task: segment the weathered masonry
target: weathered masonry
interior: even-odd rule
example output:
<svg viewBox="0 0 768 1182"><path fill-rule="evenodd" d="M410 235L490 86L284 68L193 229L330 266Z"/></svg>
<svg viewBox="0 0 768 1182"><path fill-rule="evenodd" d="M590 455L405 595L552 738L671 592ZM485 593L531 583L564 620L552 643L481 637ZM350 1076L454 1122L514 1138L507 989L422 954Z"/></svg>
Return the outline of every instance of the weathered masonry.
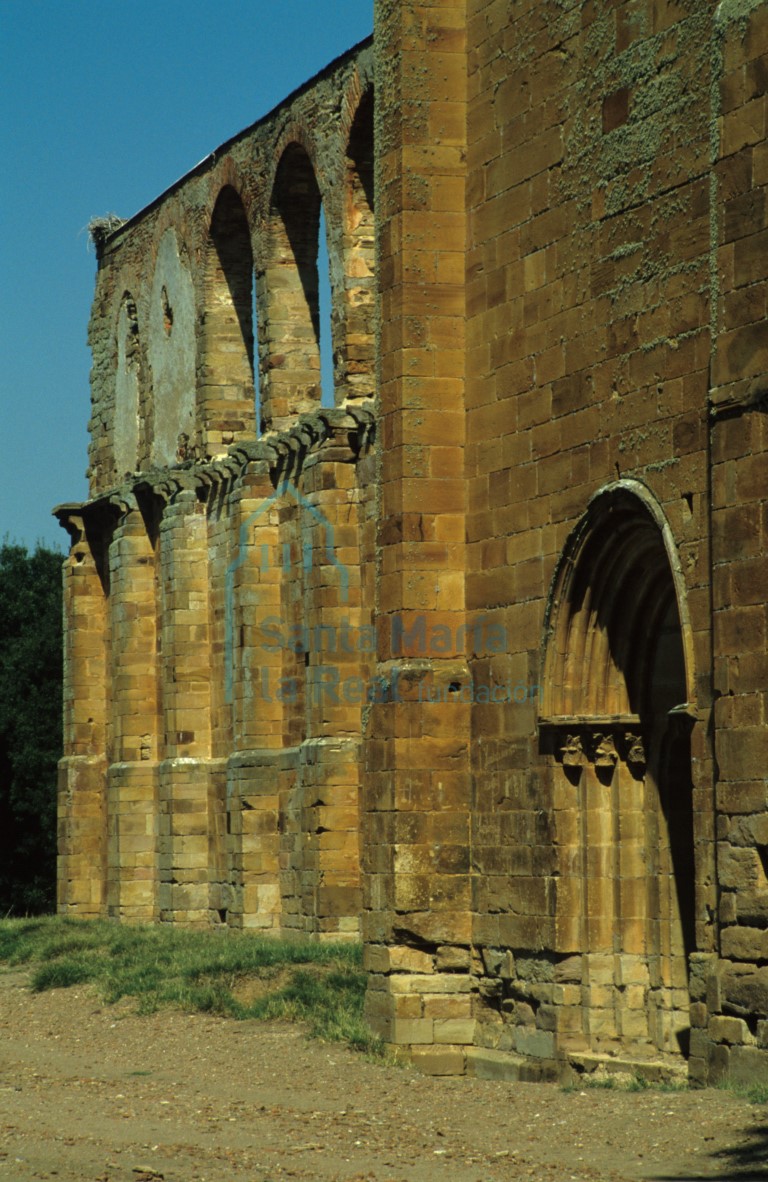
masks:
<svg viewBox="0 0 768 1182"><path fill-rule="evenodd" d="M695 1083L768 1078L768 5L760 0L517 0L377 0L374 39L355 48L263 119L225 144L133 220L102 230L91 337L94 358L89 501L56 510L73 539L65 570L67 613L66 752L61 764L60 906L64 913L365 940L370 1024L428 1070L542 1079L585 1070L687 1071ZM330 265L332 380L321 377L318 234L324 224Z"/></svg>
<svg viewBox="0 0 768 1182"><path fill-rule="evenodd" d="M89 503L59 511L75 542L67 569L67 751L62 766L61 900L67 912L135 920L227 925L333 936L357 935L362 904L359 841L363 693L339 695L334 682L366 675L371 653L340 651L334 641L343 624L355 632L372 597L374 535L373 104L371 47L350 53L266 118L225 145L148 209L100 240L98 287L89 337L94 355ZM334 405L321 398L317 254L321 207L325 214L333 272ZM301 638L322 628L326 643L319 649Z"/></svg>

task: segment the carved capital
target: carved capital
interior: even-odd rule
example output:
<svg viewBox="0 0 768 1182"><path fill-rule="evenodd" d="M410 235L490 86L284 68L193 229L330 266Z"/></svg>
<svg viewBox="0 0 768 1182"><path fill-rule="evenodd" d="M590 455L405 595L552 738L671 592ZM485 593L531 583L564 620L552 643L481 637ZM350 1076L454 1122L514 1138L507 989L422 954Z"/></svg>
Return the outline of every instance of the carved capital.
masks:
<svg viewBox="0 0 768 1182"><path fill-rule="evenodd" d="M582 767L586 758L582 744L581 737L577 734L568 734L560 751L563 765L567 767Z"/></svg>
<svg viewBox="0 0 768 1182"><path fill-rule="evenodd" d="M627 748L626 762L634 770L643 771L647 763L645 749L642 736L635 734L627 733L625 737Z"/></svg>
<svg viewBox="0 0 768 1182"><path fill-rule="evenodd" d="M542 736L544 740L543 749L553 754L573 784L579 778L582 769L591 764L603 782L609 783L617 765L623 763L636 780L645 774L647 759L640 717L627 715L592 717L575 715L544 718L540 722Z"/></svg>
<svg viewBox="0 0 768 1182"><path fill-rule="evenodd" d="M118 526L124 524L126 519L133 513L138 512L139 505L133 492L127 488L122 488L108 496L107 501L116 518L116 522Z"/></svg>
<svg viewBox="0 0 768 1182"><path fill-rule="evenodd" d="M594 753L593 760L596 767L602 768L613 769L619 760L619 755L615 745L613 735L609 733L595 733L592 737L592 744Z"/></svg>
<svg viewBox="0 0 768 1182"><path fill-rule="evenodd" d="M69 534L71 547L76 546L85 537L85 530L83 510L84 506L79 503L68 503L56 506L52 512L60 524Z"/></svg>

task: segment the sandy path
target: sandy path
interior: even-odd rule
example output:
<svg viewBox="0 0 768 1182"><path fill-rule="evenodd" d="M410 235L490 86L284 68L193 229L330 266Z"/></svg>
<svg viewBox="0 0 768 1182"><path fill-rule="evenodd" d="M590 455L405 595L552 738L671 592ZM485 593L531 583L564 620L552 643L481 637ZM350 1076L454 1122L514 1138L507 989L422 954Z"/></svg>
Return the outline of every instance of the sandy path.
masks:
<svg viewBox="0 0 768 1182"><path fill-rule="evenodd" d="M262 1182L288 1178L343 1182L530 1182L634 1182L641 1179L768 1179L768 1108L752 1106L726 1093L629 1093L593 1089L567 1093L552 1085L514 1085L467 1079L430 1079L405 1069L373 1063L341 1047L308 1041L296 1028L165 1012L139 1017L130 1002L104 1007L91 987L31 995L25 973L0 972L0 1179L18 1182L46 1178L64 1182Z"/></svg>

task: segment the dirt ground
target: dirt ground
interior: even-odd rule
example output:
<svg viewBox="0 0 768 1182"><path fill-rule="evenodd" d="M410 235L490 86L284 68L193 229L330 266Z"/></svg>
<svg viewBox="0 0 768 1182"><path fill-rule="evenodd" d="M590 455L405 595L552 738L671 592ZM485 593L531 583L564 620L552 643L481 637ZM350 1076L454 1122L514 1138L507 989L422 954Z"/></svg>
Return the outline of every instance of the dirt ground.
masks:
<svg viewBox="0 0 768 1182"><path fill-rule="evenodd" d="M164 1012L139 1017L132 1002L106 1007L90 987L32 995L23 972L0 972L0 1179L15 1182L42 1179L70 1182L270 1182L289 1178L335 1182L609 1182L636 1180L768 1179L768 1110L719 1091L662 1093L589 1089L566 1092L554 1085L512 1084L453 1078L426 1078L408 1069L372 1063L340 1046L309 1041L294 1027Z"/></svg>

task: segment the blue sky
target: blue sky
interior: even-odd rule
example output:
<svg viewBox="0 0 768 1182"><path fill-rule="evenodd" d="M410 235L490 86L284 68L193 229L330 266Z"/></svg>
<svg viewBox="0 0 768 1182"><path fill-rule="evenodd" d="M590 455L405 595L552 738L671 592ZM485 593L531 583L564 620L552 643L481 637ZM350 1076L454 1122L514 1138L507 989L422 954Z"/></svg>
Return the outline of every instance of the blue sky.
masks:
<svg viewBox="0 0 768 1182"><path fill-rule="evenodd" d="M0 76L2 80L0 214L0 415L4 445L0 498L0 539L65 548L66 536L49 513L55 503L85 499L90 359L85 337L97 263L85 229L90 218L112 212L128 218L222 142L267 112L289 92L372 31L372 0L135 0L130 4L91 0L0 0Z"/></svg>

